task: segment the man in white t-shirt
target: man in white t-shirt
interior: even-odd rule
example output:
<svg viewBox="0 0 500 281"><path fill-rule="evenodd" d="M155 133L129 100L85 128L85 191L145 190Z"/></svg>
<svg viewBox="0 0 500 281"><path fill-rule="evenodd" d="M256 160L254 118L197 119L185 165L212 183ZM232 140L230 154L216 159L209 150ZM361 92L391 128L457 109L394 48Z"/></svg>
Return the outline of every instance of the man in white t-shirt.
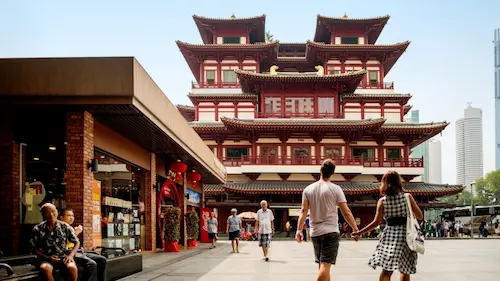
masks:
<svg viewBox="0 0 500 281"><path fill-rule="evenodd" d="M259 239L259 246L262 247L265 261L269 261L268 254L268 249L270 246L272 234L273 236L275 232L274 223L274 216L272 211L268 207L267 201L262 200L260 204L262 208L257 211L257 218L256 223L255 230L258 235Z"/></svg>
<svg viewBox="0 0 500 281"><path fill-rule="evenodd" d="M303 239L302 229L310 208L310 233L314 247L315 256L315 260L319 265L319 269L317 277L317 281L325 281L330 280L330 272L331 264L335 264L337 256L340 236L339 233L338 212L337 207L340 209L346 221L352 228L353 232L357 232L358 228L354 218L347 204L345 196L341 187L331 182L331 178L334 174L335 168L335 163L330 159L326 159L321 166L321 179L305 188L303 192L302 207L299 217L296 236L296 240L300 243Z"/></svg>

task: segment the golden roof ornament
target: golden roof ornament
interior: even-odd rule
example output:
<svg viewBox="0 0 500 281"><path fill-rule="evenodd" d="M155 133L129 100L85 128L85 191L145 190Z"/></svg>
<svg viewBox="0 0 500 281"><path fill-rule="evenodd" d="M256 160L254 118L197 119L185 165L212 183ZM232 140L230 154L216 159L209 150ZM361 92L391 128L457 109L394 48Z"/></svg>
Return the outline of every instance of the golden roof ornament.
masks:
<svg viewBox="0 0 500 281"><path fill-rule="evenodd" d="M347 13L344 13L343 19L348 19L348 17Z"/></svg>
<svg viewBox="0 0 500 281"><path fill-rule="evenodd" d="M324 67L320 65L315 66L315 69L318 70L317 73L318 76L323 76L324 74Z"/></svg>
<svg viewBox="0 0 500 281"><path fill-rule="evenodd" d="M236 19L236 17L234 13L233 13L231 17L231 19Z"/></svg>
<svg viewBox="0 0 500 281"><path fill-rule="evenodd" d="M277 75L277 71L279 68L278 66L274 65L270 67L270 75Z"/></svg>

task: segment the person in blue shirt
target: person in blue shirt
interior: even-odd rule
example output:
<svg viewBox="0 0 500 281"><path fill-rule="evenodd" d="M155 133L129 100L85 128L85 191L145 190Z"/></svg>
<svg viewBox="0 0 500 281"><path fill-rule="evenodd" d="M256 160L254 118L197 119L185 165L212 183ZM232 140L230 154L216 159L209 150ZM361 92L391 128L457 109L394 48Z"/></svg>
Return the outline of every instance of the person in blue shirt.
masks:
<svg viewBox="0 0 500 281"><path fill-rule="evenodd" d="M305 222L306 226L306 231L307 239L310 239L310 221L309 214L308 214Z"/></svg>

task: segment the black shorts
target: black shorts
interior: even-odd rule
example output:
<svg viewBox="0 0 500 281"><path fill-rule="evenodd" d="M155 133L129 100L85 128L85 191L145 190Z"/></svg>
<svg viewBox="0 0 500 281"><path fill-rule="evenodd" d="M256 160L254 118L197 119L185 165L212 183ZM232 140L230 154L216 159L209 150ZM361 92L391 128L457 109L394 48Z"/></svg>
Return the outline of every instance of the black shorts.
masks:
<svg viewBox="0 0 500 281"><path fill-rule="evenodd" d="M232 231L234 232L229 232L229 240L234 240L239 238L240 236L240 231Z"/></svg>
<svg viewBox="0 0 500 281"><path fill-rule="evenodd" d="M315 263L324 263L335 264L338 252L340 235L335 232L331 232L333 233L328 233L320 236L312 237L313 247L314 245L315 259Z"/></svg>
<svg viewBox="0 0 500 281"><path fill-rule="evenodd" d="M208 233L208 239L212 240L215 239L217 234L215 233Z"/></svg>

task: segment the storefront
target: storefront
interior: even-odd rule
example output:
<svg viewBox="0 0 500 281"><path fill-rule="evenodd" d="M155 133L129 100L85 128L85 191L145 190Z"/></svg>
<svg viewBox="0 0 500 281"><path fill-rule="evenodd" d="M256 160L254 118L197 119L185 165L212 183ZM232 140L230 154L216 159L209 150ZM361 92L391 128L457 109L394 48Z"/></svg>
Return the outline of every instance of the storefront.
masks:
<svg viewBox="0 0 500 281"><path fill-rule="evenodd" d="M86 250L96 246L120 247L128 251L153 250L157 247L157 207L156 200L159 189L166 180L170 163L181 161L201 175L198 194L202 192L203 183L220 183L224 181L224 173L213 154L151 79L134 58L63 58L59 59L0 59L0 71L8 83L0 83L0 185L0 222L4 231L0 231L0 249L6 254L29 253L28 242L32 227L42 221L40 206L50 201L59 209L72 208L75 214L75 225L82 225L84 230L81 240ZM178 186L178 193L187 196L187 185ZM187 205L183 199L179 205L185 213ZM199 199L197 203L199 208L203 201ZM174 202L165 201L165 206Z"/></svg>

